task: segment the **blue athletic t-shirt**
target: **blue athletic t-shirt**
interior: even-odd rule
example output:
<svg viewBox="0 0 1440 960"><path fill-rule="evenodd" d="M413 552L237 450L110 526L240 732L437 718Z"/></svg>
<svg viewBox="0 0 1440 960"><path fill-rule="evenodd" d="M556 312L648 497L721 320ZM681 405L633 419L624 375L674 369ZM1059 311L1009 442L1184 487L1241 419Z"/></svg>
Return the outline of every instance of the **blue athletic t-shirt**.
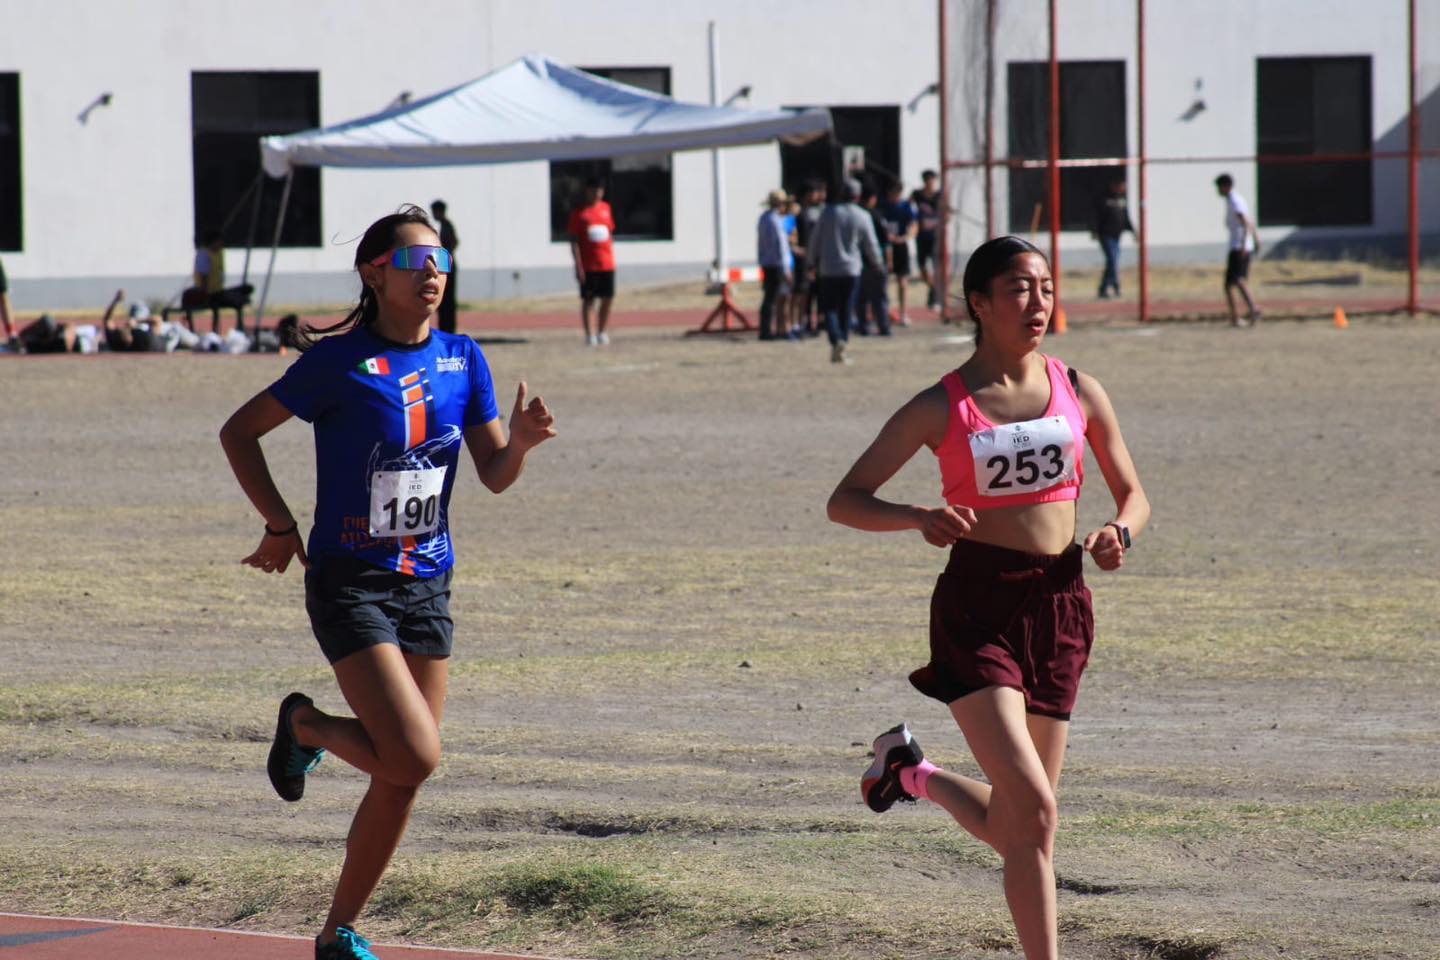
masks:
<svg viewBox="0 0 1440 960"><path fill-rule="evenodd" d="M918 215L914 206L907 200L901 200L885 204L882 209L882 216L886 223L890 233L904 237L911 225L917 221Z"/></svg>
<svg viewBox="0 0 1440 960"><path fill-rule="evenodd" d="M418 577L433 577L454 565L448 529L448 507L465 429L499 417L491 374L480 350L471 338L433 330L421 344L398 344L361 327L322 340L303 354L268 390L288 411L315 427L317 506L307 549L312 560L341 556Z"/></svg>

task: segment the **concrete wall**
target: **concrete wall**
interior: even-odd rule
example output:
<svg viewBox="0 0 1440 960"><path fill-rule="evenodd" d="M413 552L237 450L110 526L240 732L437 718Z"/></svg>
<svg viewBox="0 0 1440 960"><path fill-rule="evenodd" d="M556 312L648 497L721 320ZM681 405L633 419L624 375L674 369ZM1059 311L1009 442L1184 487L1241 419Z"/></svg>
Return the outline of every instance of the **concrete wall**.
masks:
<svg viewBox="0 0 1440 960"><path fill-rule="evenodd" d="M913 112L902 108L937 78L936 8L932 0L888 0L883 11L867 0L729 0L722 4L620 0L584 5L564 0L469 0L420 13L380 0L249 0L238 2L48 0L42 4L0 0L0 69L21 74L24 250L2 254L16 308L98 306L120 285L133 298L166 300L186 284L193 251L190 76L194 70L303 70L319 72L322 125L374 112L407 90L417 97L469 80L533 51L579 66L667 66L678 99L709 102L708 20L719 24L722 98L749 84L751 105L901 105L902 174L912 183L939 159L937 97L922 97ZM374 219L403 203L445 198L462 240L462 298L509 296L565 288L570 282L568 246L550 242L548 164L530 163L490 167L322 172L322 247L280 250L272 303L342 302L354 298L353 242ZM620 243L621 283L677 277L700 279L714 255L710 157L707 151L674 156L674 241ZM779 180L779 148L771 144L723 151L731 261L753 261L754 225L762 198ZM81 124L77 114L104 91L114 96ZM229 276L237 280L244 254L227 252Z"/></svg>
<svg viewBox="0 0 1440 960"><path fill-rule="evenodd" d="M1374 150L1404 150L1408 102L1406 0L1208 0L1202 4L1149 0L1147 7L1147 145L1150 158L1246 157L1256 154L1256 60L1265 56L1371 56L1372 136ZM1150 242L1160 262L1212 255L1224 247L1223 209L1211 182L1218 173L1229 172L1254 211L1257 205L1256 164L1226 159L1210 162L1152 163L1148 174ZM1126 62L1126 113L1131 154L1137 153L1138 84L1135 3L1116 0L1066 0L1058 6L1058 56L1062 61L1119 60ZM1407 226L1404 160L1375 162L1373 169L1373 224L1367 227L1305 228L1261 227L1266 245L1331 250L1370 247L1395 249ZM973 119L982 101L983 0L951 0L954 28L950 40L955 88L951 104L951 157L983 159L983 141ZM1046 0L1000 0L996 34L996 154L1006 155L1006 63L1049 59ZM1427 116L1440 109L1440 4L1424 0L1419 28L1422 84L1419 94ZM960 246L982 239L984 198L978 174L958 175L960 204L969 221ZM1440 165L1432 162L1422 183L1422 224L1432 236L1440 225ZM997 221L1002 229L1008 222L1004 171L996 176ZM1061 247L1089 253L1093 244L1083 231L1063 234ZM1132 215L1138 223L1138 179L1133 167L1129 175ZM1433 123L1426 136L1427 146L1440 146ZM1205 109L1191 110L1198 99Z"/></svg>
<svg viewBox="0 0 1440 960"><path fill-rule="evenodd" d="M24 250L2 254L17 308L99 306L120 285L134 298L167 300L187 282L194 230L189 90L192 70L318 70L323 125L386 107L403 90L420 97L483 74L531 51L581 66L667 66L676 98L709 101L707 21L719 24L723 98L749 84L752 106L811 104L901 106L901 172L910 184L939 160L937 97L916 96L939 78L935 0L729 0L722 2L466 0L422 16L381 0L115 0L0 0L0 69L21 74ZM1373 126L1377 149L1403 149L1406 101L1405 0L1218 0L1189 4L1150 0L1148 144L1152 157L1247 155L1255 150L1255 59L1262 56L1363 54L1373 57ZM403 203L446 198L462 238L462 298L531 295L569 287L568 250L549 240L547 164L376 172L331 170L322 173L322 246L280 251L273 303L344 302L354 297L353 241L373 219ZM1150 167L1151 239L1156 261L1212 257L1224 242L1212 178L1227 169L1254 205L1255 165L1219 161ZM709 153L676 154L673 165L674 240L621 243L621 284L701 276L714 255ZM1127 62L1127 116L1135 149L1136 85L1134 4L1117 0L1066 0L1060 5L1061 59L1115 59ZM1403 162L1375 165L1374 224L1367 228L1261 230L1269 247L1395 246L1405 223ZM752 259L758 201L779 179L779 150L771 145L725 150L729 258L738 263ZM1004 63L1047 57L1046 0L1000 0L997 148L1005 153ZM984 0L950 0L955 114L977 111L976 28ZM1440 2L1422 2L1422 90L1430 145L1440 144ZM1440 219L1440 164L1430 163L1423 179L1423 218L1429 232ZM973 187L961 197L968 242L979 239L984 204ZM1062 240L1079 258L1090 254L1089 237L1075 232ZM80 124L77 115L104 91L114 98ZM229 251L231 279L240 272L242 251ZM1005 223L1003 174L995 190ZM1198 96L1207 109L1186 116Z"/></svg>

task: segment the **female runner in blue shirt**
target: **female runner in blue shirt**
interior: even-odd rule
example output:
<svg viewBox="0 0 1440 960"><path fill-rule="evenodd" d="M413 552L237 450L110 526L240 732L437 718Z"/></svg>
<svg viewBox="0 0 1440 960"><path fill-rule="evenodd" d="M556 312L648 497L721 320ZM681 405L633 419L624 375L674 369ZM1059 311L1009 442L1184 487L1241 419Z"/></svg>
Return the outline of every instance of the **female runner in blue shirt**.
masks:
<svg viewBox="0 0 1440 960"><path fill-rule="evenodd" d="M322 333L279 380L237 409L221 431L221 441L238 481L266 523L259 547L242 561L265 572L284 573L294 558L305 568L306 604L314 632L355 717L324 714L303 694L293 693L282 701L267 770L272 783L284 800L300 800L307 775L327 750L372 778L352 824L344 863L328 917L316 941L316 960L364 960L375 956L352 928L403 836L418 789L437 766L453 624L447 607L453 558L448 530L448 506L463 439L484 486L499 494L519 478L530 450L555 434L553 416L541 398L527 399L526 383L520 382L506 437L486 360L472 339L431 329L453 262L421 208L411 206L372 224L358 244L355 265L363 284L358 305L345 319ZM317 458L317 504L307 547L268 469L259 439L294 415L314 424Z"/></svg>
<svg viewBox="0 0 1440 960"><path fill-rule="evenodd" d="M930 663L910 675L916 689L947 704L989 783L945 771L928 762L903 723L875 740L875 762L862 778L862 798L879 813L901 800L927 799L942 806L967 831L996 850L1003 860L1005 893L1026 960L1056 960L1058 947L1053 848L1058 814L1056 796L1073 704L1093 639L1091 603L1081 572L1084 551L1105 571L1116 570L1151 511L1107 395L1098 381L1039 353L1054 307L1050 266L1037 247L1015 237L999 237L978 247L967 262L963 283L967 309L977 326L976 351L966 362L898 410L836 488L827 506L831 520L866 531L917 530L932 546L952 548L949 563L937 582L931 602ZM946 506L936 508L883 501L875 493L925 445L938 458ZM1114 502L1116 518L1076 541L1076 510L1088 442Z"/></svg>

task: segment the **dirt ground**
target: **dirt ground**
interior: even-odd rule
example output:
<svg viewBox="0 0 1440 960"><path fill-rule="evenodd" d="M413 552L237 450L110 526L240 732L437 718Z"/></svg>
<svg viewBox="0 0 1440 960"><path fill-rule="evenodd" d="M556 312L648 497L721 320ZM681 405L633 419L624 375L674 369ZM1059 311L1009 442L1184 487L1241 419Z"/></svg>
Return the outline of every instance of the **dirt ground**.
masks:
<svg viewBox="0 0 1440 960"><path fill-rule="evenodd" d="M1252 291L1260 303L1314 300L1332 306L1390 298L1397 304L1405 303L1409 275L1402 265L1345 260L1258 259L1252 267ZM1193 303L1197 299L1212 300L1215 314L1225 310L1221 282L1224 264L1201 263L1185 265L1151 265L1148 291L1157 314L1164 314L1167 302ZM1100 274L1099 268L1064 268L1061 279L1073 313L1111 312L1128 315L1134 310L1139 288L1133 250L1126 248L1120 273L1123 295L1102 305L1091 302ZM631 310L694 309L704 314L715 302L701 283L677 283L638 288L627 288L623 283L616 302ZM468 307L506 313L543 313L574 310L575 297L568 292L551 296L475 302ZM1440 302L1440 265L1423 264L1418 279L1422 304ZM733 291L737 303L748 310L757 309L761 296L759 284L734 284ZM917 309L925 304L925 290L916 276L908 295L910 306ZM952 295L960 296L960 276L952 277Z"/></svg>
<svg viewBox="0 0 1440 960"><path fill-rule="evenodd" d="M1335 306L1372 308L1374 303L1405 304L1409 277L1403 265L1346 260L1272 259L1254 262L1250 286L1262 307L1279 304L1314 303L1317 317ZM1190 318L1199 302L1207 314L1217 316L1225 310L1221 282L1222 269L1212 262L1182 265L1155 264L1150 267L1149 290L1154 316ZM1080 319L1112 316L1132 319L1139 290L1133 250L1126 247L1120 273L1123 295L1101 303L1092 299L1099 275L1098 268L1064 268L1061 279L1071 314ZM697 323L715 306L716 298L700 280L638 286L627 283L622 270L616 311L695 311ZM552 295L513 299L462 301L461 310L501 315L576 314L577 300L569 290ZM342 317L354 303L323 306L272 304L267 308L268 322L293 311L312 318ZM1440 310L1440 264L1423 263L1418 277L1420 303L1430 310ZM731 287L735 302L752 316L758 308L762 291L758 283L739 283ZM58 317L76 322L96 322L103 311L100 304L93 309L53 311ZM908 296L911 309L921 315L927 293L918 276L914 276ZM959 296L959 272L952 279L952 295ZM208 320L201 314L198 321L201 329L208 329ZM157 313L165 304L156 302L150 305ZM482 319L481 326L487 330L494 325Z"/></svg>
<svg viewBox="0 0 1440 960"><path fill-rule="evenodd" d="M925 659L927 594L945 557L913 535L865 535L826 522L824 498L891 411L970 352L956 328L925 327L855 344L853 367L831 366L823 343L773 344L620 329L609 349L586 350L572 333L521 333L485 348L505 401L522 376L556 408L560 437L535 452L521 484L498 498L462 476L451 508L459 555L453 604L458 626L442 768L421 796L410 832L361 929L370 937L584 957L1019 957L1001 897L999 860L926 803L875 817L858 802L870 739L903 718L938 764L975 771L946 710L909 689L905 674ZM1440 707L1436 694L1440 466L1440 324L1376 319L1338 330L1326 323L1267 323L1252 331L1200 324L1075 328L1045 348L1106 383L1154 506L1154 522L1118 575L1088 570L1100 635L1072 728L1057 852L1064 957L1426 960L1440 957ZM215 434L227 413L282 372L285 358L174 355L0 359L0 517L12 543L0 586L0 909L306 932L319 925L363 779L329 760L296 806L275 799L262 772L276 702L293 688L338 711L344 706L307 628L299 576L268 577L238 566L261 527L226 468ZM307 428L291 422L266 439L266 452L298 516L313 505L313 453ZM938 502L937 470L923 453L885 489L897 500ZM1087 531L1111 515L1093 462L1080 522Z"/></svg>

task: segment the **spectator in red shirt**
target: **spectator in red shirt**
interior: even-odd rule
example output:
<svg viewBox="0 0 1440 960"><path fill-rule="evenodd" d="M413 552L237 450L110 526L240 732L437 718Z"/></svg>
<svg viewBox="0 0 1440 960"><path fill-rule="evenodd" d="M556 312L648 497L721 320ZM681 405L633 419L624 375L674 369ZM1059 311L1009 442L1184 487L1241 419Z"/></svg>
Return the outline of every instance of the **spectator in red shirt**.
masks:
<svg viewBox="0 0 1440 960"><path fill-rule="evenodd" d="M587 344L593 346L609 344L607 326L614 294L615 259L613 237L615 223L610 205L604 201L604 183L599 177L592 177L585 182L585 203L571 212L567 231L571 239L571 249L582 302L582 321ZM599 302L596 331L592 333L591 312L597 298Z"/></svg>

